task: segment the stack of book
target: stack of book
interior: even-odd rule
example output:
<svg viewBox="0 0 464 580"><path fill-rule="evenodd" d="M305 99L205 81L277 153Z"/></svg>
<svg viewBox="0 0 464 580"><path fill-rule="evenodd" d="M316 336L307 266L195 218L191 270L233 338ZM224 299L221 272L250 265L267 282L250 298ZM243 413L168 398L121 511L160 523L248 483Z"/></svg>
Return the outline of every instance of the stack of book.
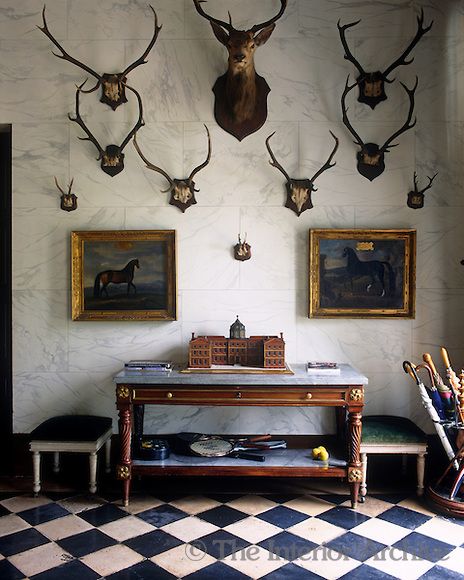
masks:
<svg viewBox="0 0 464 580"><path fill-rule="evenodd" d="M144 360L131 360L125 364L125 371L145 371L151 374L167 375L171 372L172 368L172 363L166 361Z"/></svg>
<svg viewBox="0 0 464 580"><path fill-rule="evenodd" d="M336 362L327 362L311 361L307 363L307 373L316 375L320 374L327 375L340 375L340 369Z"/></svg>

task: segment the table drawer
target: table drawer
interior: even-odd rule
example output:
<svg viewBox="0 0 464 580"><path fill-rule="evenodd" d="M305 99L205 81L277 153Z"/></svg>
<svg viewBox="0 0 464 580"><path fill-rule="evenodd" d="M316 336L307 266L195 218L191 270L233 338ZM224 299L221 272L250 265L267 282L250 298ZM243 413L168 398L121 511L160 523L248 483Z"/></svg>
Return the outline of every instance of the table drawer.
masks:
<svg viewBox="0 0 464 580"><path fill-rule="evenodd" d="M346 389L313 389L277 388L250 389L244 388L225 389L211 388L191 389L169 388L132 388L132 401L137 404L147 403L156 404L229 405L245 406L249 405L264 406L293 405L297 406L326 405L336 406L346 404Z"/></svg>

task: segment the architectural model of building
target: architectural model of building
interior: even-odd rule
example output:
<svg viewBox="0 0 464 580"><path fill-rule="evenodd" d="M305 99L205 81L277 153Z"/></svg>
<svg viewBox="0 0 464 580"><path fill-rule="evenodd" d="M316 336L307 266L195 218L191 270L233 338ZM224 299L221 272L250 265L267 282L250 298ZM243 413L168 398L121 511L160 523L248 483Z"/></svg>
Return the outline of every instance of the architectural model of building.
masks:
<svg viewBox="0 0 464 580"><path fill-rule="evenodd" d="M285 345L282 332L279 336L252 336L245 338L245 327L240 321L237 315L237 319L230 327L230 337L218 336L195 336L193 332L189 346L189 368L209 368L213 365L237 365L265 368L286 368L285 361Z"/></svg>

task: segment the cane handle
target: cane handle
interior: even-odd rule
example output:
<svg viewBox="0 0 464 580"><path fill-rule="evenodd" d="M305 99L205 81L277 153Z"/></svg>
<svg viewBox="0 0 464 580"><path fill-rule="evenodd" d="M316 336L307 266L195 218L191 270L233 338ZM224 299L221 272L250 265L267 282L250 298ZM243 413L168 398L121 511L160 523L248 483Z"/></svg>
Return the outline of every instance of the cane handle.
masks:
<svg viewBox="0 0 464 580"><path fill-rule="evenodd" d="M441 348L441 353L444 364L447 369L450 369L451 367L449 356L446 348L442 347Z"/></svg>
<svg viewBox="0 0 464 580"><path fill-rule="evenodd" d="M420 380L417 374L415 365L409 361L405 360L403 363L403 367L404 371L410 375L413 380L419 385L420 384Z"/></svg>
<svg viewBox="0 0 464 580"><path fill-rule="evenodd" d="M429 365L432 370L432 371L434 374L438 374L437 371L437 370L430 354L431 353L424 353L423 356L423 360Z"/></svg>

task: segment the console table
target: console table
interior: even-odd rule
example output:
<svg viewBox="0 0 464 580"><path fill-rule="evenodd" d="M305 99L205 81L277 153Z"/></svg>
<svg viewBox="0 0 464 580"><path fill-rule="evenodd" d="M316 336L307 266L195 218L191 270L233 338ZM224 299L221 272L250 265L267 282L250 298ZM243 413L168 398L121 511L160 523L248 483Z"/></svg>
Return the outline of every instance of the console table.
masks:
<svg viewBox="0 0 464 580"><path fill-rule="evenodd" d="M339 375L308 375L303 364L290 365L295 374L243 374L183 373L179 370L174 370L167 376L154 375L147 371L122 371L113 378L116 385L116 403L119 415L120 457L117 467L117 476L123 483L123 503L128 506L132 475L185 475L307 477L332 477L347 478L350 488L352 507L356 507L362 475L360 452L364 390L368 380L349 365L343 364ZM145 405L236 406L334 407L337 412L337 434L346 441L345 461L330 464L313 461L309 449L282 449L269 452L264 463L257 463L241 459L190 457L172 454L168 459L159 461L144 461L131 458L131 442L134 435L141 436L143 429L143 410Z"/></svg>

